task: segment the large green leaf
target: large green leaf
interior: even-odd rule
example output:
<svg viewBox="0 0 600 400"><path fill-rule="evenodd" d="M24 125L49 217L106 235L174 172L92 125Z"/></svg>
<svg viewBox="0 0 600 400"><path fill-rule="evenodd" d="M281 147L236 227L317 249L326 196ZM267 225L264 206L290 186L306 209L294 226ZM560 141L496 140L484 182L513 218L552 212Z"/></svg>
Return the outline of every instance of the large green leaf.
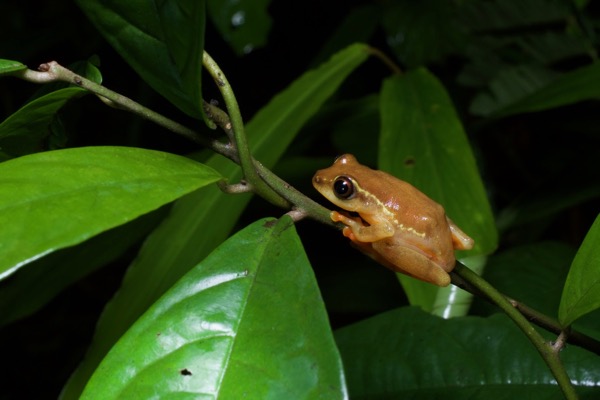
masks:
<svg viewBox="0 0 600 400"><path fill-rule="evenodd" d="M541 399L564 399L551 373L539 354L512 322L503 315L495 315L489 318L467 317L444 320L426 314L414 308L405 308L389 312L336 331L335 336L344 364L350 397L354 399L465 399L469 398L504 399L524 398ZM569 346L561 352L561 358L574 385L582 398L590 399L597 398L600 381L600 360L596 355L573 346Z"/></svg>
<svg viewBox="0 0 600 400"><path fill-rule="evenodd" d="M157 210L128 223L102 233L78 245L59 250L37 260L19 270L8 279L4 280L0 288L0 327L27 316L40 309L64 289L75 282L117 259L133 246L141 241L164 216L166 210Z"/></svg>
<svg viewBox="0 0 600 400"><path fill-rule="evenodd" d="M272 23L268 10L271 0L207 0L207 8L211 19L222 36L228 43L235 52L239 55L247 54L256 49L262 47L266 44Z"/></svg>
<svg viewBox="0 0 600 400"><path fill-rule="evenodd" d="M118 293L107 306L98 323L94 341L84 362L71 378L63 392L63 399L76 399L99 362L114 343L137 318L182 276L205 257L221 242L226 238L249 200L249 195L225 195L213 186L193 193L176 202L169 217L149 237L138 258L130 268ZM368 51L365 45L353 45L343 50L317 69L309 71L272 99L270 103L258 112L246 128L253 155L266 166L271 167L276 163L305 122L313 116L350 73L368 57ZM206 163L234 182L242 178L239 167L219 156L214 156Z"/></svg>
<svg viewBox="0 0 600 400"><path fill-rule="evenodd" d="M559 321L565 326L570 325L573 321L590 312L600 308L600 215L599 215L585 237L584 241L579 249L573 262L566 280L559 308Z"/></svg>
<svg viewBox="0 0 600 400"><path fill-rule="evenodd" d="M16 156L27 154L36 151L42 150L40 143L42 139L50 134L50 126L56 117L56 113L71 99L81 96L87 93L85 90L77 87L69 87L52 92L34 100L28 103L5 120L0 126L0 150L11 155Z"/></svg>
<svg viewBox="0 0 600 400"><path fill-rule="evenodd" d="M205 11L205 0L180 0L174 1L134 0L125 2L116 0L101 1L97 0L78 0L77 3L96 27L113 47L148 84L184 112L198 118L202 116L201 95L201 70L204 39Z"/></svg>
<svg viewBox="0 0 600 400"><path fill-rule="evenodd" d="M90 380L81 399L124 399L177 396L183 393L189 398L240 398L281 399L346 398L346 393L341 361L330 330L326 312L310 265L290 219L257 221L224 243L202 262L190 271L141 317L110 351Z"/></svg>
<svg viewBox="0 0 600 400"><path fill-rule="evenodd" d="M497 245L497 235L492 214L470 145L451 101L444 88L436 78L426 70L419 69L402 76L393 77L386 80L381 93L380 104L382 126L379 147L379 168L411 183L444 207L448 216L465 232L475 240L475 249L461 255L478 255L491 253ZM405 277L400 277L412 304L419 304L430 311L437 288Z"/></svg>
<svg viewBox="0 0 600 400"><path fill-rule="evenodd" d="M166 153L141 149L112 147L89 147L45 152L13 159L0 164L0 227L0 252L3 256L0 260L0 278L4 278L30 262L52 251L82 242L99 233L124 223L176 199L191 191L218 180L220 176L210 168L185 158Z"/></svg>

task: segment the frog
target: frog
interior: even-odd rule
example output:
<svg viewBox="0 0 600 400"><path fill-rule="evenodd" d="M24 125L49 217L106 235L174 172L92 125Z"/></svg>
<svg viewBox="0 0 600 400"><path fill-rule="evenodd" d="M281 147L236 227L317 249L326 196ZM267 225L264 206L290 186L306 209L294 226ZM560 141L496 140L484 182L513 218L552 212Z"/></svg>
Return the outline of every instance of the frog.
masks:
<svg viewBox="0 0 600 400"><path fill-rule="evenodd" d="M447 216L443 207L412 185L384 171L372 169L359 163L353 154L345 154L336 158L332 166L317 171L313 177L312 182L316 190L336 206L340 207L342 211L332 211L329 216L333 222L341 222L344 226L342 233L356 247L379 263L392 270L441 287L447 286L452 282L449 273L454 269L456 261L454 250L468 250L473 248L474 240L465 233Z"/></svg>

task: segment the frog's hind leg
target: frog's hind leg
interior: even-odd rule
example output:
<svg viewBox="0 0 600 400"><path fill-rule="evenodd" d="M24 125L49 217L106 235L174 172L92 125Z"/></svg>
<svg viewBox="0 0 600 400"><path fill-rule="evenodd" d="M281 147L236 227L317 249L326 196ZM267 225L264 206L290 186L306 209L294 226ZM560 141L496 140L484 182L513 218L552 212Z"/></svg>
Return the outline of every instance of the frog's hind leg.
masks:
<svg viewBox="0 0 600 400"><path fill-rule="evenodd" d="M406 247L396 247L392 250L386 248L387 244L379 242L380 243L373 243L373 247L377 252L380 258L384 258L386 262L381 263L396 272L400 272L420 280L443 287L448 286L451 281L450 277L447 272L425 255L419 251Z"/></svg>

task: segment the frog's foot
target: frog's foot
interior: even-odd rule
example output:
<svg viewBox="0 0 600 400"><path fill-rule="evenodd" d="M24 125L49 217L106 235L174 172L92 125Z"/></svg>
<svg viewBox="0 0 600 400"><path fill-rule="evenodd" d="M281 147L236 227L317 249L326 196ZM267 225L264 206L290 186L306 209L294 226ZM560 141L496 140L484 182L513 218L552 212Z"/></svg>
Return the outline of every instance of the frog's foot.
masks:
<svg viewBox="0 0 600 400"><path fill-rule="evenodd" d="M348 238L352 241L354 242L358 242L358 240L350 227L346 226L343 230L342 232L344 236Z"/></svg>
<svg viewBox="0 0 600 400"><path fill-rule="evenodd" d="M355 233L363 227L365 226L363 220L359 217L354 217L348 216L336 211L333 211L330 216L333 222L342 222L345 226L342 232L344 236L348 238L353 242L357 243L361 243L356 236Z"/></svg>
<svg viewBox="0 0 600 400"><path fill-rule="evenodd" d="M354 217L348 216L336 211L332 211L330 215L331 220L335 222L340 222L352 229L355 230L365 226L364 221L359 217Z"/></svg>

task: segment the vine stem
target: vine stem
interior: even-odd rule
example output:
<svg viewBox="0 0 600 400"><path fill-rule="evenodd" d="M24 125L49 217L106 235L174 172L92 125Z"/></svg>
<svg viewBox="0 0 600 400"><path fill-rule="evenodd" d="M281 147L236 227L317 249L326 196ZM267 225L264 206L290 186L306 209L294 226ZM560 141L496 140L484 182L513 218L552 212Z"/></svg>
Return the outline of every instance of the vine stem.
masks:
<svg viewBox="0 0 600 400"><path fill-rule="evenodd" d="M105 103L111 107L126 110L143 118L151 121L198 144L208 147L219 153L227 156L231 158L235 152L231 145L222 143L216 140L208 139L194 131L156 112L145 107L131 99L81 76L62 66L54 60L40 65L37 71L27 69L14 72L12 75L33 83L46 83L60 81L76 85L90 92L95 94Z"/></svg>
<svg viewBox="0 0 600 400"><path fill-rule="evenodd" d="M124 96L79 75L62 66L54 60L40 65L37 71L29 69L15 71L12 75L18 78L34 83L41 84L60 81L76 85L96 95L108 105L115 108L126 110L201 145L205 146L240 165L240 161L236 149L232 144L205 138L197 132L178 123ZM305 215L323 224L343 228L340 224L333 223L329 217L330 211L295 189L257 161L251 158L257 174L270 188L267 192L276 193L278 197L287 197L289 201L285 201L285 205L280 202L276 202L286 208L294 208L298 210L306 210ZM227 114L218 107L205 101L203 105L206 115L231 137L233 133L233 126Z"/></svg>
<svg viewBox="0 0 600 400"><path fill-rule="evenodd" d="M225 75L218 65L206 51L203 52L203 64L206 69L213 78L225 102L231 126L225 126L233 131L233 138L244 177L251 184L254 191L262 197L274 204L282 208L289 208L290 204L287 200L274 191L259 176L255 168L254 161L248 145L243 121L239 107L233 91Z"/></svg>
<svg viewBox="0 0 600 400"><path fill-rule="evenodd" d="M343 230L343 225L339 223L334 223L329 216L331 211L309 198L279 177L255 159L251 158L255 170L260 178L274 191L280 196L285 199L288 204L285 208L291 208L298 211L302 210L301 214L324 224L337 227ZM205 112L216 124L224 130L232 129L228 115L213 104L205 103ZM237 158L232 160L239 164Z"/></svg>
<svg viewBox="0 0 600 400"><path fill-rule="evenodd" d="M514 307L509 300L486 281L461 263L457 262L453 274L466 281L483 296L503 310L508 316L526 336L537 350L551 371L563 393L568 400L576 400L578 397L572 384L560 359L559 354L561 347L555 347L549 343L540 335L519 310ZM460 286L462 282L453 276L453 283Z"/></svg>

